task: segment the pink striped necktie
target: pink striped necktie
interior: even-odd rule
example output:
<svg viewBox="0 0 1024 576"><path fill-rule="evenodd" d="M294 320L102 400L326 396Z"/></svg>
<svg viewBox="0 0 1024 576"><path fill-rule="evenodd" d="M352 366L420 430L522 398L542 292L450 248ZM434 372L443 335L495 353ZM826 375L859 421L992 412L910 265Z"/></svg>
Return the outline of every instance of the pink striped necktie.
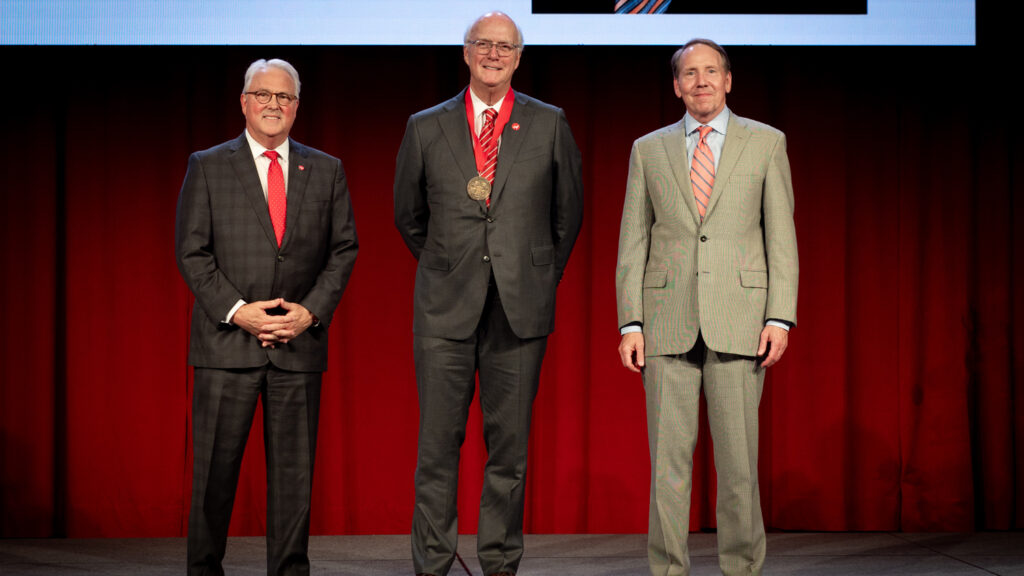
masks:
<svg viewBox="0 0 1024 576"><path fill-rule="evenodd" d="M714 156L706 141L706 137L713 129L709 126L702 126L698 128L700 137L691 162L690 178L701 221L704 219L714 184L715 174Z"/></svg>
<svg viewBox="0 0 1024 576"><path fill-rule="evenodd" d="M485 154L486 161L481 176L486 179L493 186L498 151L497 142L497 138L494 133L495 123L498 113L492 108L488 108L484 111L485 117L480 136L480 142ZM490 195L486 200L486 205L490 207Z"/></svg>
<svg viewBox="0 0 1024 576"><path fill-rule="evenodd" d="M268 150L262 154L270 159L267 182L267 193L268 207L278 246L280 247L284 236L286 220L286 194L284 177L282 168L278 160L279 152Z"/></svg>

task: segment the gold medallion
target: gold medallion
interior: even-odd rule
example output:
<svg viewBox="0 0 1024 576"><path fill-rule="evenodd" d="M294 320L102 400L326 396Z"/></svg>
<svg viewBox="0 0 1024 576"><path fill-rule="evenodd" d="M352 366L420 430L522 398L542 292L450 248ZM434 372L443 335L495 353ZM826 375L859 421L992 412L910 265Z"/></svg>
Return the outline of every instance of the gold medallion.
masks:
<svg viewBox="0 0 1024 576"><path fill-rule="evenodd" d="M476 176L469 181L467 185L467 192L470 198L479 201L487 199L491 190L491 185L484 177Z"/></svg>

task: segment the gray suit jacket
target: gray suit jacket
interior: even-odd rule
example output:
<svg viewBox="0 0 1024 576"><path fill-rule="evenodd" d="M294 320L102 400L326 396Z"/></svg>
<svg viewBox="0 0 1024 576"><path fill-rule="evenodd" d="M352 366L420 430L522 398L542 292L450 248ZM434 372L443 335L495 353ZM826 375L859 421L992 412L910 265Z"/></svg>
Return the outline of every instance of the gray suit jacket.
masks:
<svg viewBox="0 0 1024 576"><path fill-rule="evenodd" d="M191 155L178 203L176 229L176 256L180 272L195 296L188 359L193 366L225 369L258 367L270 362L279 368L295 371L324 371L327 364L327 329L350 276L359 249L344 169L338 159L290 140L286 228L282 246L278 249L267 205L249 146L244 134L239 138ZM248 302L278 298L302 304L321 321L283 347L261 348L258 339L223 319L240 298Z"/></svg>
<svg viewBox="0 0 1024 576"><path fill-rule="evenodd" d="M798 264L796 237L793 218L794 200L784 134L770 126L731 114L726 138L705 220L701 223L693 197L682 121L639 138L633 145L621 226L616 281L619 327L636 321L643 324L646 356L682 354L692 348L699 332L711 350L754 357L766 318L796 323Z"/></svg>
<svg viewBox="0 0 1024 576"><path fill-rule="evenodd" d="M476 175L472 137L465 114L465 92L439 105L411 116L398 154L394 188L395 224L418 263L414 301L414 334L458 340L468 338L476 328L483 309L492 271L504 310L513 331L522 339L543 336L554 330L555 292L582 224L583 199L580 155L562 110L517 92L509 121L502 133L490 209L467 196L466 183Z"/></svg>

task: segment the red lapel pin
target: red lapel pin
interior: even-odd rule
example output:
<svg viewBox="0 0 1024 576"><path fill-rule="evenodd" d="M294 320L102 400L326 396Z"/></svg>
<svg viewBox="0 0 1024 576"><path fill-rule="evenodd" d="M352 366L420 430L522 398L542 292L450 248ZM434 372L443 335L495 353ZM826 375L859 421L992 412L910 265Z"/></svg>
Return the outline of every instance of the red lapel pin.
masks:
<svg viewBox="0 0 1024 576"><path fill-rule="evenodd" d="M298 165L298 169L301 171L304 171L305 169L304 165L300 165L302 164Z"/></svg>
<svg viewBox="0 0 1024 576"><path fill-rule="evenodd" d="M513 131L518 131L520 128L520 124L517 123L513 123L511 126Z"/></svg>

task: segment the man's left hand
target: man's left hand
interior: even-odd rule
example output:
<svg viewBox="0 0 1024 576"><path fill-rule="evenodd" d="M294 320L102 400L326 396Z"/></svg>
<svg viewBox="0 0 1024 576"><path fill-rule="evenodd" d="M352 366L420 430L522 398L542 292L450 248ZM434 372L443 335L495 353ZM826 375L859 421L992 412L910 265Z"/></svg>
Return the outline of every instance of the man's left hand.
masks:
<svg viewBox="0 0 1024 576"><path fill-rule="evenodd" d="M788 345L788 331L777 326L765 326L761 333L757 354L758 358L765 357L760 366L766 368L772 366L780 360ZM765 353L767 349L767 356Z"/></svg>
<svg viewBox="0 0 1024 576"><path fill-rule="evenodd" d="M273 317L277 322L264 325L259 337L263 347L272 347L276 344L286 344L308 329L315 321L314 316L303 305L282 300L280 307L286 311L286 315Z"/></svg>

